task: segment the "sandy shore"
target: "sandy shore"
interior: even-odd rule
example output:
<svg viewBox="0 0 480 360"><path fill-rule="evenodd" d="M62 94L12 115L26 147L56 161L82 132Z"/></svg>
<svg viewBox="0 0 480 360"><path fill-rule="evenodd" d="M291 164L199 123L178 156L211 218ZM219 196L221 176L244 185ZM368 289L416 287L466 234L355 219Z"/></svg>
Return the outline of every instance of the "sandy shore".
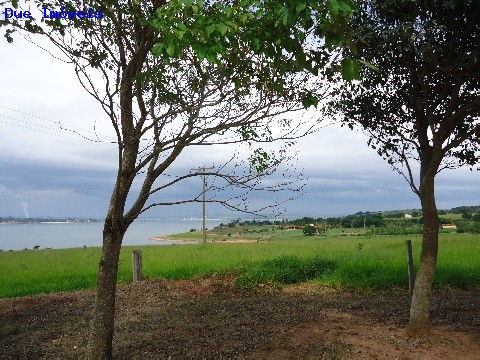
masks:
<svg viewBox="0 0 480 360"><path fill-rule="evenodd" d="M165 241L175 243L185 243L196 244L200 242L201 241L197 241L190 239L184 238L186 239L177 238L173 239L168 237L168 234L167 236L163 236L151 237L148 239L155 241ZM259 242L258 240L244 239L231 239L225 240L227 239L217 240L207 239L207 242L212 243L252 243Z"/></svg>
<svg viewBox="0 0 480 360"><path fill-rule="evenodd" d="M162 241L176 243L190 243L194 244L198 243L197 241L190 239L185 239L171 238L167 236L158 236L154 237L150 237L149 240L158 241Z"/></svg>

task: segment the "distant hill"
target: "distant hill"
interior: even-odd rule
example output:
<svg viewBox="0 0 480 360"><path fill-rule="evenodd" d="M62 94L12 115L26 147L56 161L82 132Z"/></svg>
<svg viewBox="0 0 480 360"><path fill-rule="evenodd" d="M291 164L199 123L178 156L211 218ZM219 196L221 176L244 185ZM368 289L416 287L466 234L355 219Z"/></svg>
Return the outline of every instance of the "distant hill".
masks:
<svg viewBox="0 0 480 360"><path fill-rule="evenodd" d="M395 217L402 217L406 214L414 216L422 216L422 209L406 209L404 210L397 210L366 212L358 212L354 214L348 216L365 216L380 215L380 214L384 217L388 218ZM469 213L480 213L480 205L475 206L462 206L456 207L449 209L438 209L440 215L451 214L461 214L466 212Z"/></svg>
<svg viewBox="0 0 480 360"><path fill-rule="evenodd" d="M478 206L462 206L453 208L449 211L452 213L463 213L465 212L476 213L480 212L480 205L476 205Z"/></svg>

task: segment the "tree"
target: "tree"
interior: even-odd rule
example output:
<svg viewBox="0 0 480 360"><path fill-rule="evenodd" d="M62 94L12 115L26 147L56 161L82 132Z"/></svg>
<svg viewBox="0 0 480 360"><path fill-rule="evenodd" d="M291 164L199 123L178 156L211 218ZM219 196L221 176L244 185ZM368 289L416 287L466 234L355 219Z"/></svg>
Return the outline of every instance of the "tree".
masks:
<svg viewBox="0 0 480 360"><path fill-rule="evenodd" d="M161 196L169 187L192 177L209 175L220 179L213 185L218 191L232 185L241 191L226 199L212 199L230 209L248 211L244 204L249 193L262 187L261 178L272 173L286 158L285 150L275 155L254 144L282 139L289 142L304 134L286 114L317 104L323 91L311 80L311 74L318 74L328 61L330 53L319 39L324 37L328 46L346 42L347 20L352 11L351 0L319 1L273 1L247 0L238 2L187 0L116 1L112 0L94 1L40 1L27 2L25 6L30 16L14 16L1 20L0 26L7 26L5 38L12 43L15 30L44 36L65 55L72 64L83 87L98 101L114 128L118 147L118 171L104 225L102 253L99 268L96 302L88 341L87 358L112 358L115 298L119 254L123 238L128 228L139 215L156 206L202 201L198 197L170 202L161 201ZM162 177L184 150L192 146L230 145L248 143L252 148L249 169L242 168L234 159L214 171L189 173L165 181ZM291 180L287 179L266 189L276 191L291 185ZM131 190L135 179L143 184L138 192ZM33 2L40 9L37 15L28 6ZM5 1L17 10L18 0Z"/></svg>
<svg viewBox="0 0 480 360"><path fill-rule="evenodd" d="M366 225L369 226L379 227L383 225L384 223L383 218L380 216L382 215L375 215L367 217L366 221Z"/></svg>
<svg viewBox="0 0 480 360"><path fill-rule="evenodd" d="M315 235L316 231L316 228L313 226L308 224L304 226L303 233L303 234L307 236L311 236Z"/></svg>
<svg viewBox="0 0 480 360"><path fill-rule="evenodd" d="M377 1L362 1L353 22L356 32L354 43L358 46L346 50L345 54L352 54L365 61L365 67L360 82L353 84L345 84L341 89L338 104L345 124L352 128L358 126L370 137L369 144L400 174L404 177L420 200L423 213L423 235L421 257L411 302L409 331L414 334L425 334L429 327L429 312L431 292L438 252L439 221L435 198L435 178L440 171L465 165L472 166L479 162L480 115L480 49L479 45L480 27L480 8L475 0Z"/></svg>
<svg viewBox="0 0 480 360"><path fill-rule="evenodd" d="M471 220L472 218L472 212L470 208L465 209L461 214L463 220L464 219Z"/></svg>

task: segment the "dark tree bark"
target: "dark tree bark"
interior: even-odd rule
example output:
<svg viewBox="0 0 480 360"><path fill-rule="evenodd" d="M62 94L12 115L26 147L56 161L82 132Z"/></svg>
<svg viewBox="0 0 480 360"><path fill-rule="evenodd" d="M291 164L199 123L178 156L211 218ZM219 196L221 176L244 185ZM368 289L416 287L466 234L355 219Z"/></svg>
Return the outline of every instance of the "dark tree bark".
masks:
<svg viewBox="0 0 480 360"><path fill-rule="evenodd" d="M420 189L420 198L423 214L424 223L423 228L421 257L419 269L416 276L414 288L411 301L409 331L411 334L422 335L428 333L430 325L429 317L431 293L435 271L438 253L438 237L439 221L435 198L435 176L425 176L422 181L422 185ZM435 170L432 174L436 174Z"/></svg>
<svg viewBox="0 0 480 360"><path fill-rule="evenodd" d="M123 210L128 192L124 190L129 188L128 182L119 171L116 185L111 198L109 210L104 224L102 253L99 265L98 279L95 305L90 325L90 329L86 357L88 359L107 359L112 357L112 345L114 329L114 321L116 290L119 258L122 243L124 235L128 227L124 220ZM125 191L118 191L122 189Z"/></svg>
<svg viewBox="0 0 480 360"><path fill-rule="evenodd" d="M88 341L86 359L107 359L112 357L112 345L114 325L115 299L119 256L124 233L118 229L113 229L105 223L102 252L102 257L99 265L98 284L94 311L92 317Z"/></svg>

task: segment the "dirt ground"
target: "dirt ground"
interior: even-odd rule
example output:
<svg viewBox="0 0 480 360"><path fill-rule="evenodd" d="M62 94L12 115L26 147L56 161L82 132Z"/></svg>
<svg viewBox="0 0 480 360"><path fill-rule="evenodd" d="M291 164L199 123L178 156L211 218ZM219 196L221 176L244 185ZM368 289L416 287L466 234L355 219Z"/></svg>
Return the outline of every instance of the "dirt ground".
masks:
<svg viewBox="0 0 480 360"><path fill-rule="evenodd" d="M409 297L406 291L374 292L358 292L320 287L307 284L281 288L271 288L255 293L244 293L231 285L231 279L209 279L193 281L173 281L159 280L119 286L117 294L117 311L114 341L114 354L116 358L272 358L323 358L480 359L480 291L443 290L435 292L432 310L433 329L429 338L421 339L408 337L406 333L408 318ZM84 354L87 338L89 317L93 307L94 291L79 291L10 299L0 299L0 358L79 358Z"/></svg>

